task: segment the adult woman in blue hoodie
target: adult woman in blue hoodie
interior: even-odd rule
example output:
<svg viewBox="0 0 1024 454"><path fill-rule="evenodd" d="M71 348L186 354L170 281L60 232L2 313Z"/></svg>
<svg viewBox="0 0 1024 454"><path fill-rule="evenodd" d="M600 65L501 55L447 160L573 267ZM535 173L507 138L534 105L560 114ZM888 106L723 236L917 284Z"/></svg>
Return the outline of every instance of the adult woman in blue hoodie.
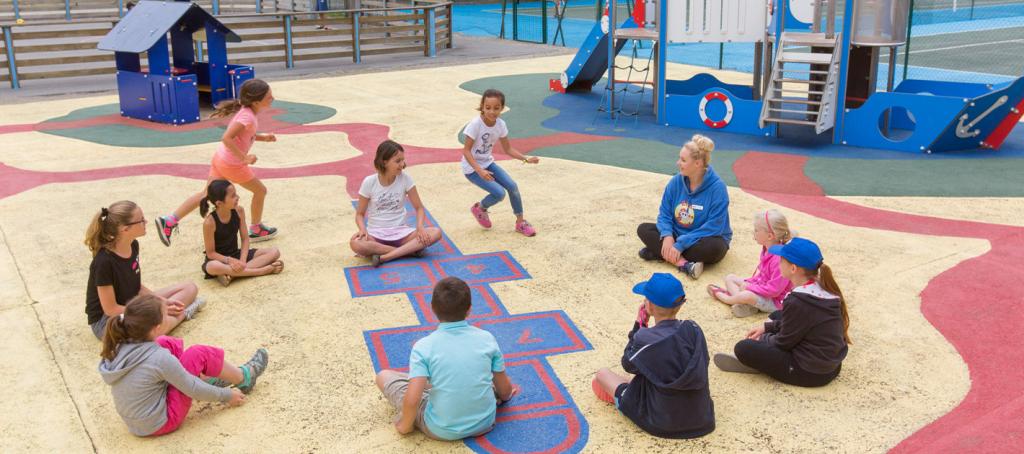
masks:
<svg viewBox="0 0 1024 454"><path fill-rule="evenodd" d="M713 264L722 260L728 250L732 235L728 214L729 198L726 185L716 174L710 164L714 143L711 139L702 135L695 135L681 149L677 163L680 173L672 178L665 189L656 223L643 223L638 226L637 234L645 246L638 253L643 260L665 260L695 280L699 277L705 264Z"/></svg>

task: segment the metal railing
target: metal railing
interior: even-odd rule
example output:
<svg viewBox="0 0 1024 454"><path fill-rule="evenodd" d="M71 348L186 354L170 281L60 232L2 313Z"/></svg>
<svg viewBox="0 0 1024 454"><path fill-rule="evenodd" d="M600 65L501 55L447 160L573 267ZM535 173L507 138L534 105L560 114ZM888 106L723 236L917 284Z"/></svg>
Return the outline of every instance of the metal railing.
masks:
<svg viewBox="0 0 1024 454"><path fill-rule="evenodd" d="M420 52L427 57L434 57L439 49L452 48L452 3L414 0L410 3L389 2L393 7L317 11L238 14L222 14L216 17L241 37L242 43L229 43L228 50L233 64L284 63L286 68L293 68L297 62L326 59L351 58L354 63L360 63L363 57L373 55ZM59 21L34 21L30 23L0 23L3 34L3 50L0 54L0 81L8 81L16 90L24 80L75 77L102 74L112 74L116 71L113 53L96 50L96 44L117 22L117 18L110 20L77 21L70 23ZM196 55L200 58L205 53L204 42L196 39Z"/></svg>

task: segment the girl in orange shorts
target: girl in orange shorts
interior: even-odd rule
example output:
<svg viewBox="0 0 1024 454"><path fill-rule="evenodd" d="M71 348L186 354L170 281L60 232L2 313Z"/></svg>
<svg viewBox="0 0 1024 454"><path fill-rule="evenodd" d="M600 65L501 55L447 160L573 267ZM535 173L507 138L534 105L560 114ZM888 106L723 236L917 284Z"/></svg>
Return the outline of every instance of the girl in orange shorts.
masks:
<svg viewBox="0 0 1024 454"><path fill-rule="evenodd" d="M211 166L207 183L217 179L226 179L250 191L253 196L251 203L252 224L248 228L250 241L255 242L269 240L276 235L277 229L263 224L261 220L267 189L255 175L250 166L257 161L257 157L248 153L254 141L275 142L277 137L273 134L258 134L258 113L270 108L274 98L269 85L262 80L253 79L243 83L240 89L239 98L219 103L210 118L220 118L234 115L224 133L219 147L211 162ZM160 238L166 246L170 245L172 232L176 230L181 219L196 209L206 194L205 189L190 197L170 215L159 217L155 220Z"/></svg>

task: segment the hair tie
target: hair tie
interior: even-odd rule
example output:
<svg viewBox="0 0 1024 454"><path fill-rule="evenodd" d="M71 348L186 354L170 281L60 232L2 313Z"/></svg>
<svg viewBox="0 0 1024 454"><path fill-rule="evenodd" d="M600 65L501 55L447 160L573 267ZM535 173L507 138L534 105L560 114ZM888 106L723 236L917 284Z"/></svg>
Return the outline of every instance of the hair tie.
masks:
<svg viewBox="0 0 1024 454"><path fill-rule="evenodd" d="M101 210L101 215L100 213L101 218L105 218L108 216L109 212L107 208L106 207L102 207Z"/></svg>

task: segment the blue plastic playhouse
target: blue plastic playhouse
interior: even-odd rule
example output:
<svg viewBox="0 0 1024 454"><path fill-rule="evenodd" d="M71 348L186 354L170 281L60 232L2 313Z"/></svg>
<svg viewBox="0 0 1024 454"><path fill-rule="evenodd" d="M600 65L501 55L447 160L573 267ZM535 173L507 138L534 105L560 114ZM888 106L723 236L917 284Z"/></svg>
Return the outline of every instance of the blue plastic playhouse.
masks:
<svg viewBox="0 0 1024 454"><path fill-rule="evenodd" d="M230 65L227 60L227 42L241 42L240 37L199 6L188 2L152 0L142 0L98 43L98 49L115 52L121 115L127 117L177 125L200 121L200 101L213 106L221 101L235 98L241 83L254 77L252 66ZM202 46L197 45L193 35L198 32L204 34L199 41L206 40L206 61L197 61L197 52L202 59ZM140 58L143 52L147 53L148 68L143 68Z"/></svg>
<svg viewBox="0 0 1024 454"><path fill-rule="evenodd" d="M608 76L601 108L614 116L622 113L624 91L616 85L650 86L657 123L671 126L776 137L782 128L812 128L816 134L830 134L832 144L927 153L999 147L1024 114L1024 77L1006 83L986 84L907 79L894 86L896 48L905 45L911 0L770 0L637 0L633 16L619 23L613 7L593 30L560 80L551 80L551 89L563 92L588 91L604 76ZM687 80L667 80L665 70L667 45L694 42L745 42L755 44L753 80L751 84L727 84L708 74L699 74ZM616 78L615 57L629 39L653 43L654 76L639 81ZM887 78L880 80L879 61L884 53L889 55Z"/></svg>

